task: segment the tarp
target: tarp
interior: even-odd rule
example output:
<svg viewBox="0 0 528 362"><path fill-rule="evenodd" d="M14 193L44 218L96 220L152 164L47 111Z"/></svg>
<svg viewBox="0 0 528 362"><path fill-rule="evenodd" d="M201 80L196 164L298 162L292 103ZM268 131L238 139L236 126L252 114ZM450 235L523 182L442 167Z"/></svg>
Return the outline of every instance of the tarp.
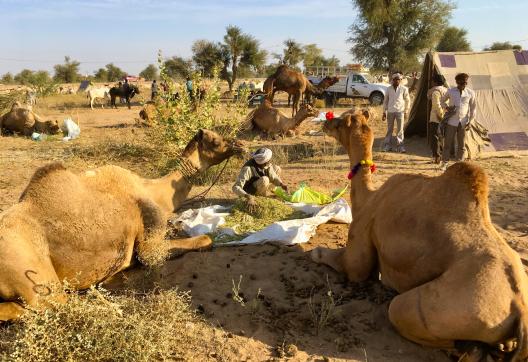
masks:
<svg viewBox="0 0 528 362"><path fill-rule="evenodd" d="M242 240L218 244L216 245L229 245L256 244L268 242L276 242L289 245L307 242L316 232L316 227L329 221L340 223L352 223L352 217L351 209L345 200L341 198L334 202L324 206L311 205L298 203L296 204L289 204L295 209L312 216L307 218L276 222L261 230L251 234ZM226 228L222 229L221 225L225 223L225 217L229 215L229 208L218 205L214 205L198 209L193 209L185 211L173 222L182 224L184 231L191 236L195 236L202 235L219 231L232 236L234 230Z"/></svg>
<svg viewBox="0 0 528 362"><path fill-rule="evenodd" d="M88 80L82 80L80 84L79 89L78 88L77 92L85 91L90 85L90 81Z"/></svg>
<svg viewBox="0 0 528 362"><path fill-rule="evenodd" d="M454 77L459 73L466 73L470 75L468 86L476 92L477 110L476 120L488 131L491 144L483 151L520 150L528 149L528 51L503 50L503 51L473 52L457 52L449 53L431 52L427 54L422 71L422 76L405 130L406 136L417 135L426 136L430 107L427 97L427 90L433 86L432 79L434 74L443 75L449 87L456 86ZM472 148L475 144L466 147ZM471 137L476 137L476 132ZM475 138L474 142L479 143Z"/></svg>

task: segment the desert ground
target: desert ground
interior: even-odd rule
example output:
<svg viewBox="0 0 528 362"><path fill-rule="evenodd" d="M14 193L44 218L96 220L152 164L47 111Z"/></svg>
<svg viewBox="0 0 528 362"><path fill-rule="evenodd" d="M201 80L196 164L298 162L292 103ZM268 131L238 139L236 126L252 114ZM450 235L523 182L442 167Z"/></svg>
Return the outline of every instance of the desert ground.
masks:
<svg viewBox="0 0 528 362"><path fill-rule="evenodd" d="M266 360L319 361L449 361L450 357L443 351L424 348L400 337L388 322L387 309L394 292L373 281L353 284L329 268L312 262L308 252L316 246L341 247L346 244L348 225L330 223L321 226L309 243L296 246L261 245L257 246L216 247L211 251L189 253L179 258L167 261L163 267L153 270L137 267L120 274L106 286L112 293L122 293L126 290L138 292L176 288L180 291L190 291L192 306L207 326L204 334L202 360L262 361ZM115 164L129 169L145 177L157 177L164 171L149 152L145 129L136 125L140 106L137 99L130 111L124 105L117 109L90 109L86 100L81 95L60 95L38 103L34 110L45 118L61 120L69 116L81 125L80 138L64 143L58 135L39 142L23 137L0 137L0 213L15 203L36 169L49 162L60 161L74 171L81 171L107 164ZM283 168L283 179L292 188L304 181L317 190L328 191L347 185L348 157L334 140L322 134L320 123L309 120L301 124L299 136L274 140L251 138L245 140L251 149L264 145L271 146L275 153L275 161ZM520 251L528 249L528 152L484 153L476 162L486 170L490 181L489 200L492 220L500 233L512 247ZM407 139L407 154L381 153L381 141L386 129L379 116L370 122L376 134L373 158L377 165L374 181L378 187L395 173L419 173L432 176L441 173L430 160L427 144L423 137ZM226 172L211 190L205 201L191 206L231 202L235 197L231 190L240 161L232 161ZM342 106L331 109L338 115L349 108ZM208 186L194 188L191 195L196 194ZM242 298L235 301L234 293ZM321 321L321 314L329 320Z"/></svg>

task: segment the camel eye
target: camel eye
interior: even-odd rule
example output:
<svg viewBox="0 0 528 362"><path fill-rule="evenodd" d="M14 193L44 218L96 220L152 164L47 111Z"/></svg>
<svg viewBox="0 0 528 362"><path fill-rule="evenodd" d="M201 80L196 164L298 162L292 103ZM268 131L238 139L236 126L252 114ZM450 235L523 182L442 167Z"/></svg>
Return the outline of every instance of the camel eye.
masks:
<svg viewBox="0 0 528 362"><path fill-rule="evenodd" d="M219 147L221 144L221 142L220 141L215 139L213 142L213 146L215 147Z"/></svg>

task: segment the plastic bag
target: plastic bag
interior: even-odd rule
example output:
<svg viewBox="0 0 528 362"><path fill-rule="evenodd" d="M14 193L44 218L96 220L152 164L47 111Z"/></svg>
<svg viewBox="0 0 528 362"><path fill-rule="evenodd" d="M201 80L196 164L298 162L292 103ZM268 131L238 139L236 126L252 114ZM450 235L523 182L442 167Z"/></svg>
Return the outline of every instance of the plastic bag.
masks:
<svg viewBox="0 0 528 362"><path fill-rule="evenodd" d="M330 195L325 194L321 192L316 191L309 187L305 183L301 183L298 189L290 195L281 188L279 187L275 188L274 193L280 198L286 201L294 203L300 203L321 205L328 204L337 200L347 191L348 185L341 189L336 190Z"/></svg>
<svg viewBox="0 0 528 362"><path fill-rule="evenodd" d="M33 132L31 136L31 139L35 141L42 141L46 139L48 137L45 134L41 133Z"/></svg>
<svg viewBox="0 0 528 362"><path fill-rule="evenodd" d="M80 127L70 118L66 118L61 126L61 128L65 136L62 141L68 141L77 138L80 134Z"/></svg>

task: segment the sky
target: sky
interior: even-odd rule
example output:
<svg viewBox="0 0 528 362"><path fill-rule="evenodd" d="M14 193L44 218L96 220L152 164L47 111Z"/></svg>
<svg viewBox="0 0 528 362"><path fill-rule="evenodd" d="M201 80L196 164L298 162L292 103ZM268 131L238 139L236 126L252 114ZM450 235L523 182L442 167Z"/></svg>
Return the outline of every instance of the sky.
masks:
<svg viewBox="0 0 528 362"><path fill-rule="evenodd" d="M262 47L270 53L281 53L284 39L292 38L304 44L316 43L328 57L334 55L340 59L342 64L355 62L349 51L350 45L346 42L349 26L356 20L356 13L351 0L144 0L0 0L0 75L9 72L14 74L25 68L52 72L54 64L62 63L66 55L81 62L81 74L92 74L97 69L111 62L131 74L137 74L150 63L156 64L158 50L162 50L164 57L176 56L190 57L192 43L199 39L221 41L226 25L237 25L260 41ZM511 41L528 49L528 0L458 0L450 21L452 25L467 29L470 42L474 50L479 50L495 41Z"/></svg>

